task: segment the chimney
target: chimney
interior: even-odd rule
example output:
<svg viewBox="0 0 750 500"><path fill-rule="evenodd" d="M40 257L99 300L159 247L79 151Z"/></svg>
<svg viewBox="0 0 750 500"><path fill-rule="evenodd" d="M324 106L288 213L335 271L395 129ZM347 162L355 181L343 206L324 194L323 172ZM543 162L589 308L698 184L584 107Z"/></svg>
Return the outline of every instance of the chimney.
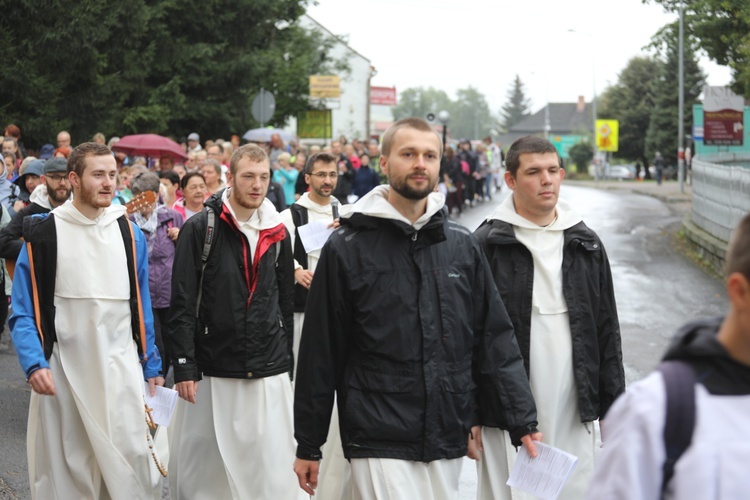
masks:
<svg viewBox="0 0 750 500"><path fill-rule="evenodd" d="M578 96L577 108L577 112L582 113L585 109L586 104L584 98L584 96Z"/></svg>

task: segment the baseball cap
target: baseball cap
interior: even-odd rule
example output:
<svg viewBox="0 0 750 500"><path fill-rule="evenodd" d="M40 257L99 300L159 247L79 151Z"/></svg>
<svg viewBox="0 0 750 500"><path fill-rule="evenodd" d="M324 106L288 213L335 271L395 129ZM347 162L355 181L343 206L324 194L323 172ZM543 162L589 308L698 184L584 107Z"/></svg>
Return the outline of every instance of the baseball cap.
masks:
<svg viewBox="0 0 750 500"><path fill-rule="evenodd" d="M188 135L188 141L200 141L200 135L194 132Z"/></svg>

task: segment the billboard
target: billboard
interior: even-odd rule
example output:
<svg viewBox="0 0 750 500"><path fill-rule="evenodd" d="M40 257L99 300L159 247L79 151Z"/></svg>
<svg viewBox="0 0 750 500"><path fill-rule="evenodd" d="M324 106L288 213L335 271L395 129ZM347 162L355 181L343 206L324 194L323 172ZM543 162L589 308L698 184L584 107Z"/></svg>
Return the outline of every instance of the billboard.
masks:
<svg viewBox="0 0 750 500"><path fill-rule="evenodd" d="M333 75L313 75L309 77L310 94L309 95L314 98L340 98L341 94L340 77Z"/></svg>
<svg viewBox="0 0 750 500"><path fill-rule="evenodd" d="M329 139L332 137L332 110L309 110L297 114L297 137L302 138Z"/></svg>
<svg viewBox="0 0 750 500"><path fill-rule="evenodd" d="M598 151L613 152L617 152L619 147L619 120L596 120L596 142Z"/></svg>
<svg viewBox="0 0 750 500"><path fill-rule="evenodd" d="M704 115L703 128L703 139L704 145L742 146L744 133L744 100L742 96L738 96L726 87L705 86L704 93L703 111Z"/></svg>
<svg viewBox="0 0 750 500"><path fill-rule="evenodd" d="M379 105L396 106L397 102L396 87L378 87L372 86L370 89L370 105Z"/></svg>

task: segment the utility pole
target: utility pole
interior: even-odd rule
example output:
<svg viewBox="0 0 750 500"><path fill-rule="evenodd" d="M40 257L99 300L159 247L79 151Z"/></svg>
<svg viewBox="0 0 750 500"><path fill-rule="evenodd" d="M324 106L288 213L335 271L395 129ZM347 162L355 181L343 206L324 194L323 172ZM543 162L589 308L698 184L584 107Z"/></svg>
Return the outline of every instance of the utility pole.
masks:
<svg viewBox="0 0 750 500"><path fill-rule="evenodd" d="M678 48L679 52L678 57L679 88L678 103L678 180L681 193L684 193L685 166L684 131L684 36L684 1L680 0L679 19L679 41Z"/></svg>

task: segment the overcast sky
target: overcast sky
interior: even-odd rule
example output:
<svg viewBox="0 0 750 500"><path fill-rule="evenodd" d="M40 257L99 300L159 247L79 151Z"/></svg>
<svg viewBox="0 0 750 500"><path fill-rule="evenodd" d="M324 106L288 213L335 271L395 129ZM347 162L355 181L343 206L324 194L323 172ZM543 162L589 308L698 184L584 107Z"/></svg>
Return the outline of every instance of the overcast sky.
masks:
<svg viewBox="0 0 750 500"><path fill-rule="evenodd" d="M664 12L661 6L636 0L452 0L319 0L318 5L309 5L308 14L335 34L346 36L351 47L369 60L378 72L371 84L378 86L396 87L399 92L411 87L431 86L445 90L453 99L456 90L472 85L485 95L494 114L506 101L508 90L516 74L521 77L535 112L548 102L574 102L580 94L590 101L593 93L594 73L597 94L616 81L618 74L632 57L641 54L659 28L677 19L677 15ZM730 79L729 70L713 63L704 57L701 63L711 85L727 85Z"/></svg>

